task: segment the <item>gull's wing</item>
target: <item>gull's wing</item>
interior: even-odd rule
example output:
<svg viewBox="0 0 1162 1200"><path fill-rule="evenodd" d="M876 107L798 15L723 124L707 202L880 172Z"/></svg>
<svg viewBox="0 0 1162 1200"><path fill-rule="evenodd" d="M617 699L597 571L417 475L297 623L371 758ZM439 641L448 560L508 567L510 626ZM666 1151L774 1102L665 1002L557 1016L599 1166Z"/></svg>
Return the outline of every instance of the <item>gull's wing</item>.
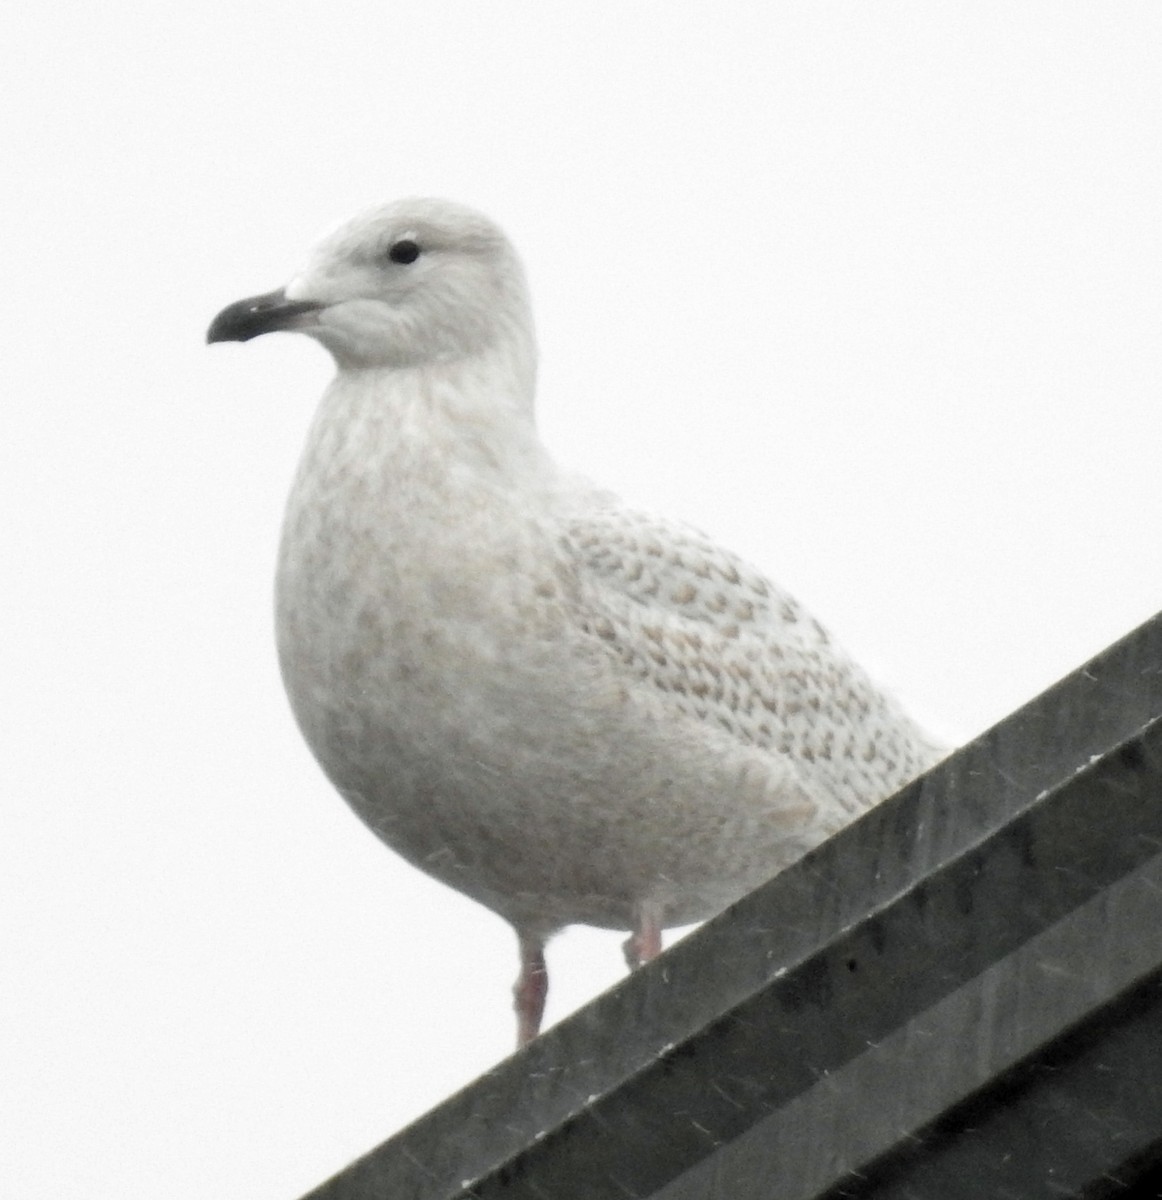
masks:
<svg viewBox="0 0 1162 1200"><path fill-rule="evenodd" d="M821 786L848 811L858 811L890 794L946 753L929 739L791 596L697 530L622 508L605 498L573 513L566 523L565 544L581 578L583 602L578 618L585 633L602 640L628 671L659 694L668 710L714 727L751 746L789 758L812 791Z"/></svg>

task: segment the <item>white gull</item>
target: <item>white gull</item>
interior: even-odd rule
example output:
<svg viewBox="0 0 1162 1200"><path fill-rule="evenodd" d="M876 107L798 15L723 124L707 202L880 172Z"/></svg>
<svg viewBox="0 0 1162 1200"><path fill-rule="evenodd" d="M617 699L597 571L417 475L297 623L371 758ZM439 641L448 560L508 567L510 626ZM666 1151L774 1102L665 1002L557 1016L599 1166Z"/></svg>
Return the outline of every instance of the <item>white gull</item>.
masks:
<svg viewBox="0 0 1162 1200"><path fill-rule="evenodd" d="M632 931L625 950L631 967L660 951L662 928L709 918L945 755L789 595L696 530L634 511L554 465L534 429L535 343L524 274L510 242L490 219L446 200L410 199L366 211L322 242L287 288L231 305L214 320L208 341L244 340L272 330L299 330L325 345L339 368L317 411L288 503L277 573L277 637L286 690L305 739L338 791L378 836L410 862L502 915L517 931L522 966L516 989L519 1044L539 1030L547 985L543 948L551 934L573 922Z"/></svg>

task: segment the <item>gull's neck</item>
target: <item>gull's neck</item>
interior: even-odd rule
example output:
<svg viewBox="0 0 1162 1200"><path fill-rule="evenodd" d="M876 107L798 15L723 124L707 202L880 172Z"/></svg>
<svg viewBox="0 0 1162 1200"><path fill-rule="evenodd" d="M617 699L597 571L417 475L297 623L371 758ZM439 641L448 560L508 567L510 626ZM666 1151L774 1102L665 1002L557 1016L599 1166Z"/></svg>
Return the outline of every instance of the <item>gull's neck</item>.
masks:
<svg viewBox="0 0 1162 1200"><path fill-rule="evenodd" d="M346 367L340 370L323 397L310 440L313 449L327 459L337 454L352 470L391 474L417 471L451 475L462 473L507 484L547 482L554 471L536 432L534 416L535 356L517 344L494 346L470 356L411 367Z"/></svg>

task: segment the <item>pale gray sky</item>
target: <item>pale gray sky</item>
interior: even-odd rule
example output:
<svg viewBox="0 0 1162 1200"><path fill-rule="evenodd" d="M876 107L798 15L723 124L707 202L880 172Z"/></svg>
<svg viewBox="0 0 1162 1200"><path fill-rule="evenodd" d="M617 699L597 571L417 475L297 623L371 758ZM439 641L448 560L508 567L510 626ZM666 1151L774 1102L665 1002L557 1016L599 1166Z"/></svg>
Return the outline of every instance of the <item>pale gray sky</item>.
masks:
<svg viewBox="0 0 1162 1200"><path fill-rule="evenodd" d="M797 594L939 734L968 739L1152 613L1162 602L1162 417L1162 9L1155 3L589 3L570 10L533 3L279 3L47 8L18 0L6 22L3 263L8 399L0 413L6 628L0 671L6 730L0 882L0 1191L27 1199L62 1195L283 1200L302 1192L509 1053L514 939L499 919L406 867L365 832L323 781L295 731L278 682L271 632L271 572L283 496L330 361L316 345L286 336L207 350L203 329L224 303L283 283L322 229L367 203L413 193L448 195L491 212L522 249L533 285L542 347L541 426L557 456L635 501L704 526ZM552 945L553 1020L620 978L619 937L578 930Z"/></svg>

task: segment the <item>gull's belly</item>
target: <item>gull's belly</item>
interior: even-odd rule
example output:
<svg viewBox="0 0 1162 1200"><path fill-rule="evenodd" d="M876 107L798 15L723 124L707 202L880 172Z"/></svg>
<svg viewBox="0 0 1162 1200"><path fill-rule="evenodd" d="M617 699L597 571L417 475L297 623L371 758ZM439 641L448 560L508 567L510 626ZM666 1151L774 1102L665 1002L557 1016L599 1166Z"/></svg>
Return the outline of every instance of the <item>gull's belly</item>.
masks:
<svg viewBox="0 0 1162 1200"><path fill-rule="evenodd" d="M415 865L518 923L632 925L635 906L651 900L671 924L710 916L825 835L828 815L806 797L786 763L650 704L652 697L598 646L578 638L565 614L533 591L470 605L457 596L454 619L432 600L432 583L381 577L368 589L366 569L349 573L308 561L305 574L294 566L303 557L287 555L280 575L278 595L279 650L288 695L304 735L326 773L358 814L385 842Z"/></svg>

